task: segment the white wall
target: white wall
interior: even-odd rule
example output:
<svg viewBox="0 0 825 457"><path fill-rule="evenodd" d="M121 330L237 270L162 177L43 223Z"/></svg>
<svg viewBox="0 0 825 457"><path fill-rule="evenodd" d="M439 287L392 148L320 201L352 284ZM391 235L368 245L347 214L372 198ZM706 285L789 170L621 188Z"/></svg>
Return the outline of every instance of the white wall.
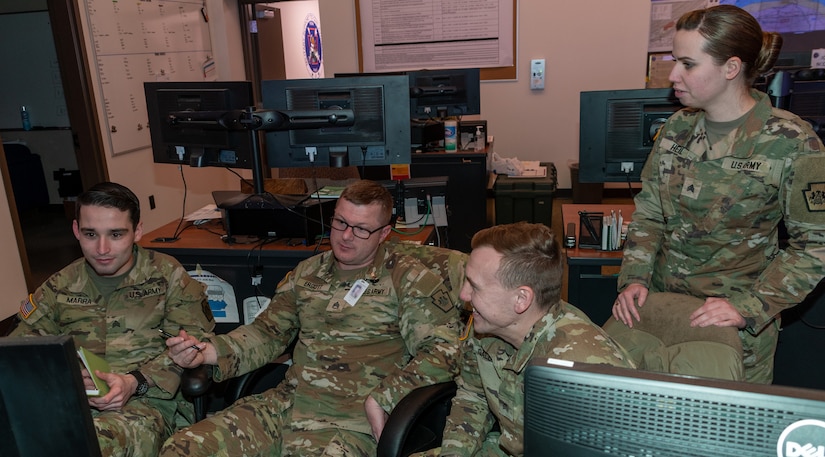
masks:
<svg viewBox="0 0 825 457"><path fill-rule="evenodd" d="M517 81L483 82L481 88L481 118L488 121L489 133L495 136L495 150L506 157L554 162L558 170L560 188L571 188L568 163L577 161L579 129L579 92L588 90L644 88L650 9L650 0L626 0L613 2L601 0L578 0L571 2L522 1L518 2L518 24ZM358 71L354 0L320 0L321 17L326 19L324 31L325 62L327 74ZM546 88L542 91L530 91L527 77L530 59L545 58L547 63Z"/></svg>
<svg viewBox="0 0 825 457"><path fill-rule="evenodd" d="M283 33L285 68L286 79L296 79L324 77L324 67L323 62L318 73L312 71L307 65L304 46L304 34L309 19L315 22L321 31L322 44L321 48L324 55L326 42L320 16L318 0L307 0L273 3L268 5L277 8L281 11L281 22Z"/></svg>

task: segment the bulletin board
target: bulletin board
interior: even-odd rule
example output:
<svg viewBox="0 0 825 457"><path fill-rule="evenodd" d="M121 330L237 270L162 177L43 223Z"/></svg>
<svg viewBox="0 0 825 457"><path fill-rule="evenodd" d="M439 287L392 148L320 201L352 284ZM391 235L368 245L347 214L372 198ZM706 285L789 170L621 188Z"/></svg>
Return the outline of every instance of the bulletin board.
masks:
<svg viewBox="0 0 825 457"><path fill-rule="evenodd" d="M455 53L465 59L459 66L465 68L479 67L482 80L516 79L517 58L517 0L488 0L481 2L474 0L460 0L448 2L437 0L427 0L415 3L414 12L415 18L408 17L407 11L399 11L394 15L392 9L405 7L387 0L355 0L357 34L360 72L391 72L393 69L376 69L371 66L372 56L381 45L376 38L377 34L394 33L395 45L405 42L404 33L410 34L409 46L426 46L430 44L417 42L419 36L428 36L442 26L444 33L450 32L450 36L441 38L443 44L452 41L459 50ZM449 67L428 65L432 60L422 60L422 54L411 52L409 56L399 53L393 55L395 65L411 70L447 68ZM493 36L500 40L499 49L491 49L490 40ZM449 20L452 16L459 24L441 25L439 21ZM498 64L491 66L489 57L495 52ZM443 49L434 49L434 54L447 58ZM491 33L479 38L478 33L483 28ZM479 61L473 62L473 52L477 53ZM434 38L430 43L438 43L439 38ZM365 52L368 57L365 65Z"/></svg>
<svg viewBox="0 0 825 457"><path fill-rule="evenodd" d="M216 70L212 55L208 19L203 0L196 0L119 2L108 0L88 0L80 3L84 28L89 37L87 45L95 88L104 146L112 156L145 149L151 145L143 83L150 81L202 81L215 79Z"/></svg>

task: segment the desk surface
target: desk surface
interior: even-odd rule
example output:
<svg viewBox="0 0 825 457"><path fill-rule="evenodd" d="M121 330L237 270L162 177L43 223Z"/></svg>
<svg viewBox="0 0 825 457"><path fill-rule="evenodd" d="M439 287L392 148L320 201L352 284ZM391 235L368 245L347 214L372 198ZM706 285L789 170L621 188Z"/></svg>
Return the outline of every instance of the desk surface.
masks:
<svg viewBox="0 0 825 457"><path fill-rule="evenodd" d="M606 264L605 260L617 260L620 264L622 256L622 251L603 251L596 249L592 249L580 248L578 243L579 223L579 211L610 213L611 209L617 212L621 210L624 221L630 222L636 205L587 204L564 204L562 207L563 226L566 234L569 223L573 223L577 241L575 248L566 248L568 263L587 261L598 261L602 264Z"/></svg>
<svg viewBox="0 0 825 457"><path fill-rule="evenodd" d="M173 242L164 242L152 241L158 238L173 237L178 226L178 219L148 233L144 233L138 244L144 248L170 250L211 250L244 252L253 249L259 249L263 252L271 251L278 252L290 251L298 255L306 256L316 250L316 246L297 243L295 239L279 239L264 243L260 240L255 240L248 242L238 242L231 244L225 243L221 237L226 234L219 218L202 225L196 226L185 220L177 240ZM399 229L400 233L393 231L388 238L396 237L401 240L421 244L427 244L432 240L434 233L434 226L426 226L422 228L408 229ZM327 241L321 245L320 250L329 250L329 245Z"/></svg>

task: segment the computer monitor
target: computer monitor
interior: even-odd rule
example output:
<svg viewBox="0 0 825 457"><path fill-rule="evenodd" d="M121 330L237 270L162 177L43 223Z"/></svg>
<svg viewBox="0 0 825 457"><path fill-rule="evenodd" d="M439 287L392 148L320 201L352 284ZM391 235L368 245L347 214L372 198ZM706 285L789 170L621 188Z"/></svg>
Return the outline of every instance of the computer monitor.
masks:
<svg viewBox="0 0 825 457"><path fill-rule="evenodd" d="M213 81L179 82L145 82L144 86L154 163L189 164L193 166L215 166L250 169L255 166L252 141L249 132L237 126L221 125L217 118L218 114L242 110L254 105L251 82L245 81ZM190 122L179 122L180 117L172 114L186 112L192 118Z"/></svg>
<svg viewBox="0 0 825 457"><path fill-rule="evenodd" d="M795 79L792 85L787 110L792 112L810 123L817 135L825 142L825 80L803 80Z"/></svg>
<svg viewBox="0 0 825 457"><path fill-rule="evenodd" d="M480 114L480 69L475 68L405 71L381 73L336 73L334 78L347 77L358 77L388 75L403 75L408 77L410 94L410 119L415 120L437 119L452 116L459 116Z"/></svg>
<svg viewBox="0 0 825 457"><path fill-rule="evenodd" d="M480 114L480 70L476 68L467 68L463 69L427 70L407 72L410 88L410 113L412 119L425 119Z"/></svg>
<svg viewBox="0 0 825 457"><path fill-rule="evenodd" d="M652 148L655 134L668 118L682 107L671 88L659 89L610 90L602 91L584 91L580 93L579 182L592 183L640 181L641 170Z"/></svg>
<svg viewBox="0 0 825 457"><path fill-rule="evenodd" d="M525 371L525 417L524 434L525 456L562 455L568 457L636 456L655 457L760 456L798 457L822 454L825 449L825 391L671 375L610 366L567 362L560 366L546 359L533 359Z"/></svg>
<svg viewBox="0 0 825 457"><path fill-rule="evenodd" d="M331 126L322 128L268 132L265 137L267 160L270 167L298 167L339 165L366 166L410 163L410 139L408 79L403 75L316 79L272 80L262 81L262 95L264 110L353 110L355 124L347 126Z"/></svg>
<svg viewBox="0 0 825 457"><path fill-rule="evenodd" d="M0 454L4 457L40 457L45 456L96 457L101 455L81 374L76 350L71 336L46 336L42 337L0 337Z"/></svg>

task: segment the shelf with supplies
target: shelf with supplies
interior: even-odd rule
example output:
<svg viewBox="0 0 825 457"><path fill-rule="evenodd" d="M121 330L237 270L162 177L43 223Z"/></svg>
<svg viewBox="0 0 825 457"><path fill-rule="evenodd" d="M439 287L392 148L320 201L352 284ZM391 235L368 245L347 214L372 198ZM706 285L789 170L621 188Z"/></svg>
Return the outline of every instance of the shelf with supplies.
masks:
<svg viewBox="0 0 825 457"><path fill-rule="evenodd" d="M563 204L562 208L563 226L565 230L565 238L568 273L568 284L567 297L569 302L583 310L597 325L602 325L611 315L611 306L617 295L617 277L623 254L621 249L611 250L601 250L601 235L597 241L599 248L581 246L581 213L601 213L600 219L604 214L622 214L624 222L630 222L636 205L588 204ZM567 243L572 237L573 248Z"/></svg>

